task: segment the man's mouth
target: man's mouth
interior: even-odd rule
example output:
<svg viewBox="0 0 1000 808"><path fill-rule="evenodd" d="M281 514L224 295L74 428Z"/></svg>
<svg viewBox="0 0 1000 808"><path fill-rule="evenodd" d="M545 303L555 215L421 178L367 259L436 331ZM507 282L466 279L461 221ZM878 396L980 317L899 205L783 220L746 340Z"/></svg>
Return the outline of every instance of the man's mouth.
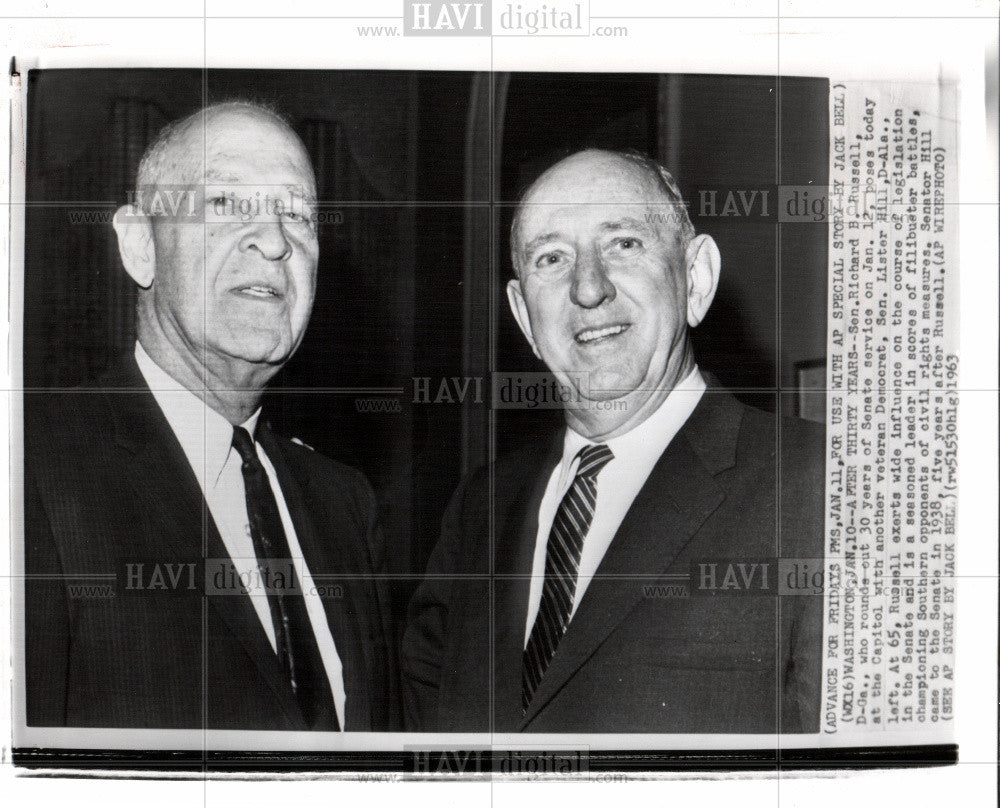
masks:
<svg viewBox="0 0 1000 808"><path fill-rule="evenodd" d="M284 298L284 293L277 288L268 284L254 284L236 288L234 292L238 294L263 300Z"/></svg>
<svg viewBox="0 0 1000 808"><path fill-rule="evenodd" d="M623 333L629 329L630 324L626 323L619 323L593 328L588 328L580 331L575 334L575 341L579 344L590 344L612 338Z"/></svg>

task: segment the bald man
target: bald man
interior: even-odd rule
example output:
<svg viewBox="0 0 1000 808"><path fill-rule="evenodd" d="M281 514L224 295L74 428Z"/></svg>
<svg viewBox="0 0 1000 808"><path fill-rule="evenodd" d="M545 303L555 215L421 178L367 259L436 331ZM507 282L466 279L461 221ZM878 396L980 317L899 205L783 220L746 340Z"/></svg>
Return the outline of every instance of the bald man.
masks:
<svg viewBox="0 0 1000 808"><path fill-rule="evenodd" d="M120 208L113 219L123 266L137 287L137 343L88 389L25 394L26 720L32 726L363 731L395 729L397 719L395 675L386 594L382 587L383 551L372 490L362 475L272 431L260 409L266 384L299 347L312 310L317 272L316 183L303 143L280 117L259 105L230 103L211 106L167 127L149 147L140 164L134 204Z"/></svg>
<svg viewBox="0 0 1000 808"><path fill-rule="evenodd" d="M657 163L635 154L590 150L570 156L545 172L528 190L516 211L510 239L515 276L507 287L510 309L531 348L561 391L566 425L549 440L470 476L452 500L424 582L412 600L402 655L404 702L409 727L422 730L573 733L765 733L818 731L822 596L778 586L792 568L815 570L823 562L823 436L808 424L747 408L707 378L695 362L690 334L710 308L721 270L720 252L710 236L695 233L673 178Z"/></svg>

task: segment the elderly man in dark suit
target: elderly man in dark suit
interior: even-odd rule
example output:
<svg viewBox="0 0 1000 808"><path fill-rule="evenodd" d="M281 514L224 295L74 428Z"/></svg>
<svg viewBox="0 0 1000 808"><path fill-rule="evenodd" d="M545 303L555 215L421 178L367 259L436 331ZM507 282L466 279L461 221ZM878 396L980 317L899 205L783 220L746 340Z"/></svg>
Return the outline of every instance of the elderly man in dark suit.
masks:
<svg viewBox="0 0 1000 808"><path fill-rule="evenodd" d="M411 729L452 731L760 733L818 731L822 598L774 589L794 566L815 570L823 547L822 431L746 407L703 375L695 363L688 330L700 324L712 301L720 273L720 253L710 236L695 234L672 176L651 160L631 154L591 150L574 154L549 169L529 188L515 215L510 244L516 276L507 286L511 310L535 354L547 365L562 394L566 425L549 443L501 460L465 481L450 505L424 581L412 601L402 659L405 712Z"/></svg>
<svg viewBox="0 0 1000 808"><path fill-rule="evenodd" d="M25 393L26 724L33 726L120 727L358 731L395 729L398 715L386 594L377 575L383 571L383 551L373 494L364 476L272 431L260 411L265 386L301 343L313 304L318 259L315 176L302 142L279 116L256 104L230 103L210 106L164 129L140 164L135 204L122 207L113 219L124 267L138 286L138 343L89 389ZM100 598L93 583L112 585Z"/></svg>

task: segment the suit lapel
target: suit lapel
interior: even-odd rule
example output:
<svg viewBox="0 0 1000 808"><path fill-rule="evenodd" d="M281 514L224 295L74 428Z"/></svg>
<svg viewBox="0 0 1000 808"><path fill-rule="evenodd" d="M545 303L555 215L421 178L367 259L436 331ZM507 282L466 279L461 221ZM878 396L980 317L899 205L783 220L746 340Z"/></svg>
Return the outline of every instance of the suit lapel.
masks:
<svg viewBox="0 0 1000 808"><path fill-rule="evenodd" d="M733 464L741 410L739 404L728 395L712 388L706 391L692 415L665 450L623 520L560 643L519 726L522 730L567 682L643 598L643 587L662 575L712 512L716 510L726 495L713 476Z"/></svg>
<svg viewBox="0 0 1000 808"><path fill-rule="evenodd" d="M361 639L359 621L369 619L368 610L363 607L364 599L354 588L365 585L366 581L357 582L346 573L364 570L368 567L355 557L356 551L352 543L338 540L331 526L316 524L322 510L315 506L308 476L298 474L289 463L278 441L266 422L258 427L257 436L276 472L304 559L312 576L333 576L344 588L344 600L323 598L322 602L342 665L346 695L344 726L352 731L370 731L372 725L369 669L373 663L366 656L368 645Z"/></svg>
<svg viewBox="0 0 1000 808"><path fill-rule="evenodd" d="M106 377L106 394L118 444L122 447L126 478L150 528L148 551L154 559L175 559L183 563L199 562L199 570L204 570L206 559L230 559L187 457L131 356L121 366ZM244 596L206 592L205 575L196 575L196 585L206 596L207 603L241 642L277 701L276 705L292 724L305 724L288 682L249 598ZM211 703L205 709L211 714Z"/></svg>
<svg viewBox="0 0 1000 808"><path fill-rule="evenodd" d="M493 729L500 732L515 731L521 720L521 674L523 662L524 637L530 588L530 579L538 527L538 511L552 470L560 460L562 452L562 433L561 429L550 442L547 450L534 456L539 458L535 467L519 467L507 477L497 481L495 496L496 512L504 517L497 525L494 572L495 596L492 613L494 644L494 668Z"/></svg>

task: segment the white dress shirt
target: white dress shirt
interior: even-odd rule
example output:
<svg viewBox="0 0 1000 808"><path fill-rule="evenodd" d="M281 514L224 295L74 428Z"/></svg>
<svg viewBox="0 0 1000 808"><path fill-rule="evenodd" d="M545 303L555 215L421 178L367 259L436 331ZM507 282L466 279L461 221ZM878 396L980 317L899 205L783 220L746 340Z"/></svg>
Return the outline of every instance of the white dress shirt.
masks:
<svg viewBox="0 0 1000 808"><path fill-rule="evenodd" d="M235 568L243 581L258 581L260 577L249 526L240 454L232 446L233 426L223 417L159 367L137 341L134 355L144 378L186 455L201 488L210 512ZM276 502L321 658L330 684L341 730L344 726L346 699L341 661L337 652L322 604L303 556L291 518L273 466L262 447L255 442L257 454L267 474ZM266 589L262 586L250 587L249 597L276 654L276 640ZM260 413L259 409L242 426L253 436ZM217 597L242 597L226 593Z"/></svg>
<svg viewBox="0 0 1000 808"><path fill-rule="evenodd" d="M587 588L628 510L663 452L694 410L706 388L704 380L696 366L687 377L674 388L653 414L628 432L604 442L614 454L614 458L605 465L597 477L597 497L591 526L583 542L576 586L570 618L574 615ZM538 512L538 529L532 568L524 642L525 648L539 609L543 587L547 542L558 507L574 480L579 462L577 456L582 448L595 443L567 426L561 462L552 471Z"/></svg>

